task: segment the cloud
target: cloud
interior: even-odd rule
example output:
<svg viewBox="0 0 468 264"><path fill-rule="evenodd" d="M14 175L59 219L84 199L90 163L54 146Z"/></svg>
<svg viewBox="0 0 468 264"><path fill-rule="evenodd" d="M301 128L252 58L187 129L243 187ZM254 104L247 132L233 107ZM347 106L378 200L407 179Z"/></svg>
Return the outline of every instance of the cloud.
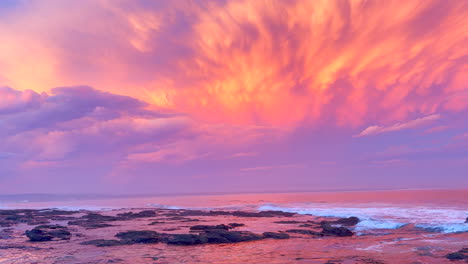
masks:
<svg viewBox="0 0 468 264"><path fill-rule="evenodd" d="M187 113L204 122L220 122L237 125L266 125L293 127L305 124L316 126L326 123L342 127L358 127L379 121L392 122L408 119L415 115L429 115L440 111L456 112L465 111L468 107L462 95L467 89L466 47L468 43L465 34L468 23L466 2L436 0L400 2L392 1L367 3L360 1L214 1L94 1L86 0L77 2L48 0L47 4L34 1L25 2L13 10L0 23L0 58L2 70L0 82L20 90L32 89L38 93L46 91L51 87L67 84L85 83L114 94L126 95L146 102L154 108Z"/></svg>
<svg viewBox="0 0 468 264"><path fill-rule="evenodd" d="M13 89L9 87L0 87L0 115L9 114L22 111L29 108L36 107L40 102L43 98L44 95L41 95L31 90L22 91L18 91Z"/></svg>
<svg viewBox="0 0 468 264"><path fill-rule="evenodd" d="M357 135L355 135L355 137L359 137L366 136L375 135L383 133L393 132L403 130L415 128L425 125L439 119L441 116L438 114L434 114L428 116L412 120L402 123L397 123L390 126L384 127L386 126L380 126L376 125L370 126L365 129Z"/></svg>
<svg viewBox="0 0 468 264"><path fill-rule="evenodd" d="M301 164L284 164L286 165L280 165L264 166L252 167L246 168L242 168L239 170L243 172L260 171L268 170L281 169L289 169L291 168L296 169L305 168L305 165Z"/></svg>
<svg viewBox="0 0 468 264"><path fill-rule="evenodd" d="M11 104L7 105L9 111L4 113L0 120L2 126L1 135L2 148L14 153L20 153L24 156L30 155L29 159L52 160L63 159L70 155L87 154L92 156L114 150L121 151L126 147L145 142L152 141L158 142L170 137L176 136L178 131L182 131L188 126L190 121L184 116L165 115L144 109L148 104L132 98L98 91L89 87L81 86L79 87L65 87L52 89L52 94L44 94L39 97L34 93L28 91L24 92L16 91L10 88L6 91L15 96L8 100Z"/></svg>

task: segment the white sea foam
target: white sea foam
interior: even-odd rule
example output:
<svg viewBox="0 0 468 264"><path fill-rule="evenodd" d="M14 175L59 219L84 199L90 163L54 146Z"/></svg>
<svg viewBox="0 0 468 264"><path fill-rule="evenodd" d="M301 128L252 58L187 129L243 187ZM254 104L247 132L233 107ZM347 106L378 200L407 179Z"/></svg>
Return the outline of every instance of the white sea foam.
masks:
<svg viewBox="0 0 468 264"><path fill-rule="evenodd" d="M408 224L413 224L418 228L433 232L453 233L462 232L468 232L468 224L463 223L466 218L467 212L463 210L451 208L408 207L398 207L381 205L373 207L367 207L364 204L347 207L341 205L325 204L304 203L302 204L294 204L284 205L266 204L257 208L262 211L269 210L274 210L325 217L345 217L356 216L362 220L355 227L355 231L361 231L377 229L395 229L400 228Z"/></svg>
<svg viewBox="0 0 468 264"><path fill-rule="evenodd" d="M186 209L182 207L168 205L158 204L147 204L147 206L156 207L156 208L165 209Z"/></svg>

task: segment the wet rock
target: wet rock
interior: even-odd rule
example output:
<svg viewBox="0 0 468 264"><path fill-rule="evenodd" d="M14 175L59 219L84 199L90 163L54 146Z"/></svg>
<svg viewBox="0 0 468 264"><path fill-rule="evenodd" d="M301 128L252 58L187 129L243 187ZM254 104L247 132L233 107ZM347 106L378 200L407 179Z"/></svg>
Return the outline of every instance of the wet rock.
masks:
<svg viewBox="0 0 468 264"><path fill-rule="evenodd" d="M121 232L117 234L116 233L116 237L120 238L123 242L128 244L141 243L145 244L158 243L160 240L160 234L154 231L144 230L142 231L131 231Z"/></svg>
<svg viewBox="0 0 468 264"><path fill-rule="evenodd" d="M106 247L113 246L124 245L126 244L121 241L117 240L113 240L97 239L98 240L93 240L80 243L82 245L94 245L98 247Z"/></svg>
<svg viewBox="0 0 468 264"><path fill-rule="evenodd" d="M352 216L352 217L345 218L341 218L337 220L332 222L332 223L344 225L349 226L353 226L359 223L359 218L357 217Z"/></svg>
<svg viewBox="0 0 468 264"><path fill-rule="evenodd" d="M34 250L43 250L43 248L37 247L27 246L23 245L19 245L7 244L9 245L1 246L0 245L0 250L16 249L29 251Z"/></svg>
<svg viewBox="0 0 468 264"><path fill-rule="evenodd" d="M190 227L190 230L195 231L199 231L216 230L228 230L234 228L232 227L227 225L221 224L219 225L197 225Z"/></svg>
<svg viewBox="0 0 468 264"><path fill-rule="evenodd" d="M0 239L10 239L13 237L11 236L13 233L13 228L5 228L7 229L0 230Z"/></svg>
<svg viewBox="0 0 468 264"><path fill-rule="evenodd" d="M324 235L325 236L335 236L342 237L349 236L353 236L354 234L352 231L344 227L334 227L327 223L321 225L321 226L323 229L320 234Z"/></svg>
<svg viewBox="0 0 468 264"><path fill-rule="evenodd" d="M210 230L202 234L199 235L204 236L208 237L208 243L235 243L249 241L258 240L263 239L263 236L247 231L235 231L215 230ZM224 241L226 240L227 242Z"/></svg>
<svg viewBox="0 0 468 264"><path fill-rule="evenodd" d="M169 216L223 216L230 215L240 217L289 217L295 215L295 213L291 213L279 211L267 211L255 212L233 211L209 211L187 210L177 210L178 213L171 212L164 215Z"/></svg>
<svg viewBox="0 0 468 264"><path fill-rule="evenodd" d="M149 224L150 225L164 224L167 222L161 221L154 221Z"/></svg>
<svg viewBox="0 0 468 264"><path fill-rule="evenodd" d="M42 226L38 226L31 230L25 232L25 234L30 240L31 241L38 242L54 240L69 240L71 237L71 233L66 229L68 228L63 226L57 225L40 225Z"/></svg>
<svg viewBox="0 0 468 264"><path fill-rule="evenodd" d="M321 235L321 233L310 230L300 229L289 229L291 230L287 230L284 232L293 233L309 235Z"/></svg>
<svg viewBox="0 0 468 264"><path fill-rule="evenodd" d="M154 217L156 216L156 212L153 210L145 210L137 213L129 212L116 215L122 218L128 219L141 218L150 217Z"/></svg>
<svg viewBox="0 0 468 264"><path fill-rule="evenodd" d="M188 218L180 216L175 216L167 218L169 220L173 220L177 221L189 219L191 218Z"/></svg>
<svg viewBox="0 0 468 264"><path fill-rule="evenodd" d="M191 234L177 234L168 236L167 235L167 239L164 241L168 244L177 245L189 245L204 244L208 242L208 239L204 236L197 235Z"/></svg>
<svg viewBox="0 0 468 264"><path fill-rule="evenodd" d="M38 211L39 216L40 215L47 216L55 216L72 215L80 212L78 211L74 211L62 210L52 209L48 209L46 210L42 210Z"/></svg>
<svg viewBox="0 0 468 264"><path fill-rule="evenodd" d="M83 227L87 229L92 229L103 228L113 226L113 225L105 223L99 221L87 220L73 220L75 221L70 221L69 220L68 225L77 225Z"/></svg>
<svg viewBox="0 0 468 264"><path fill-rule="evenodd" d="M468 259L468 248L464 248L456 252L448 254L445 256L447 259L454 260L461 260Z"/></svg>
<svg viewBox="0 0 468 264"><path fill-rule="evenodd" d="M176 227L174 228L167 228L161 230L163 231L174 231L179 230L181 229Z"/></svg>
<svg viewBox="0 0 468 264"><path fill-rule="evenodd" d="M246 225L242 223L230 223L227 225L233 228L244 226Z"/></svg>
<svg viewBox="0 0 468 264"><path fill-rule="evenodd" d="M279 216L286 217L290 217L294 215L295 215L295 213L291 213L279 211L268 211L254 212L250 212L236 211L232 213L233 216L244 217L281 217Z"/></svg>
<svg viewBox="0 0 468 264"><path fill-rule="evenodd" d="M337 225L350 226L354 226L360 222L359 218L352 216L353 217L341 218L340 219L333 221L322 221L319 223L321 226L326 225Z"/></svg>
<svg viewBox="0 0 468 264"><path fill-rule="evenodd" d="M276 221L272 223L283 224L295 224L304 223L300 221L289 220L291 221Z"/></svg>
<svg viewBox="0 0 468 264"><path fill-rule="evenodd" d="M264 238L282 239L287 239L291 237L289 235L285 233L273 232L264 232L263 235Z"/></svg>
<svg viewBox="0 0 468 264"><path fill-rule="evenodd" d="M103 215L96 213L89 213L86 215L82 216L82 218L86 219L89 221L100 222L111 221L115 221L122 220L121 218L113 216L109 216Z"/></svg>

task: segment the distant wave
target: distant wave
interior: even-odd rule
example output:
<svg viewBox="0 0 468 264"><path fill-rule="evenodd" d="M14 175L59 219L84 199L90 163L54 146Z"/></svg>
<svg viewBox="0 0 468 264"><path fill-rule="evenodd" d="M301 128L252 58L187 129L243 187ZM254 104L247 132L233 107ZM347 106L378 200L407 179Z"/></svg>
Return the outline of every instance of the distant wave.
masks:
<svg viewBox="0 0 468 264"><path fill-rule="evenodd" d="M409 224L414 224L415 227L431 232L453 233L468 232L468 224L464 223L467 214L466 211L448 208L409 207L405 208L399 207L367 207L363 206L349 207L345 207L330 205L317 204L303 203L305 204L283 205L267 204L259 206L257 209L261 211L274 210L325 217L345 217L356 216L362 220L356 226L354 230L359 231L364 231L378 229L397 229Z"/></svg>
<svg viewBox="0 0 468 264"><path fill-rule="evenodd" d="M181 207L168 205L159 204L147 204L147 206L163 209L186 209Z"/></svg>

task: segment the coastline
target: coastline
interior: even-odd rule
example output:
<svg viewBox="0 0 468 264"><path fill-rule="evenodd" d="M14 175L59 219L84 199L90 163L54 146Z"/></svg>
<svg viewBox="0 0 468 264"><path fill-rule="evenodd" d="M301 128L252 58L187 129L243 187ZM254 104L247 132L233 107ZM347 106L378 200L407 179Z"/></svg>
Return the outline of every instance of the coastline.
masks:
<svg viewBox="0 0 468 264"><path fill-rule="evenodd" d="M325 217L276 211L210 211L204 210L135 208L100 211L76 211L24 209L0 210L0 263L178 263L453 263L446 256L467 247L468 232L447 234L422 230L409 225L394 229L381 229L357 234L355 230L356 222L338 218ZM25 232L35 229L39 235L46 235L46 241L30 241ZM128 231L145 231L138 233L128 233ZM59 237L53 235L58 229Z"/></svg>

